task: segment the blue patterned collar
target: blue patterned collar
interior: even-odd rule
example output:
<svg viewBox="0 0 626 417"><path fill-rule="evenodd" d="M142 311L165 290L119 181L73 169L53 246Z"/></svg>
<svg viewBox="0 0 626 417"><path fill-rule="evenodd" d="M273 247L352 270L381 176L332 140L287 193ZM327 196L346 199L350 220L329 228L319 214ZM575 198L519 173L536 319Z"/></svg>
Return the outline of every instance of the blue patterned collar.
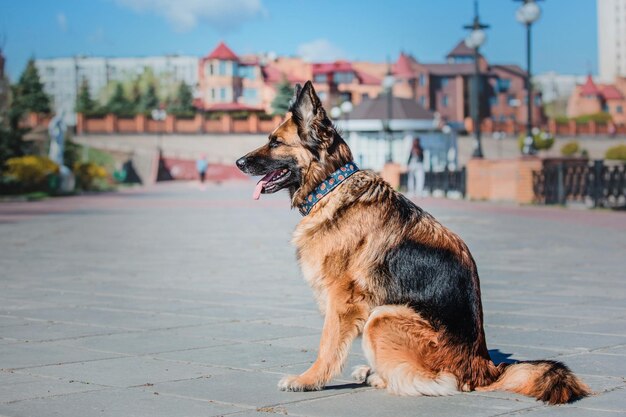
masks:
<svg viewBox="0 0 626 417"><path fill-rule="evenodd" d="M305 200L305 202L298 207L302 216L308 215L317 202L318 202L346 179L359 170L354 162L348 162L335 171L320 184L309 194Z"/></svg>

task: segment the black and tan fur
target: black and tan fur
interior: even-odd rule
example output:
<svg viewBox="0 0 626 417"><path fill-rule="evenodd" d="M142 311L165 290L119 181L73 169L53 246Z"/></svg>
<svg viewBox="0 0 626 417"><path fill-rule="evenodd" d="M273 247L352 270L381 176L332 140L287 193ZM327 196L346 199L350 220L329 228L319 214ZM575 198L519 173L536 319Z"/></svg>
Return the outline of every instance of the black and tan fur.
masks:
<svg viewBox="0 0 626 417"><path fill-rule="evenodd" d="M479 279L475 262L465 243L426 212L394 190L375 173L359 170L315 205L308 216L302 218L292 237L304 276L313 289L321 311L325 317L318 357L311 367L300 375L284 377L279 384L280 389L294 391L322 389L343 367L352 341L363 333L363 350L370 365L357 368L353 374L356 378L399 395L449 395L461 391L507 390L531 396L552 404L566 403L589 394L589 388L559 362L539 361L495 365L489 357L484 334ZM327 116L311 84L307 82L303 88L297 87L291 114L271 135L268 143L238 160L236 165L253 176L279 169L289 169L288 178L264 191L271 192L284 188L289 190L293 206L298 207L312 190L340 166L352 160L351 152Z"/></svg>

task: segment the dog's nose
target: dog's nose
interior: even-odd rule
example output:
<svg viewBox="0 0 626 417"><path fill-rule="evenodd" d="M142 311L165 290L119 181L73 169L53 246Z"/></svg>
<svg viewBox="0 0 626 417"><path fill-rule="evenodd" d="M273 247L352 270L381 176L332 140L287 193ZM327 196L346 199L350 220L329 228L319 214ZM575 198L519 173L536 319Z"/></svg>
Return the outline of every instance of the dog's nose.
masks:
<svg viewBox="0 0 626 417"><path fill-rule="evenodd" d="M243 158L239 158L236 162L237 167L241 170L243 170L245 167L247 162L247 158L245 157L241 157Z"/></svg>

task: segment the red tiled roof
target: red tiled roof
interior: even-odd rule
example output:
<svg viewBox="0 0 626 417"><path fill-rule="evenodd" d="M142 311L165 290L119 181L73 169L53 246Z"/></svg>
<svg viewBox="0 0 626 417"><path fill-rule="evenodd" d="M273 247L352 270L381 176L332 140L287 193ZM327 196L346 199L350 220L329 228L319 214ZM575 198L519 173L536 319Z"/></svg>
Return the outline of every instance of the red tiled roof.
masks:
<svg viewBox="0 0 626 417"><path fill-rule="evenodd" d="M622 94L615 86L611 85L606 85L602 87L601 93L605 100L621 100L624 98Z"/></svg>
<svg viewBox="0 0 626 417"><path fill-rule="evenodd" d="M380 85L383 81L377 77L359 70L355 70L356 75L359 80L360 84L371 85Z"/></svg>
<svg viewBox="0 0 626 417"><path fill-rule="evenodd" d="M238 61L238 57L222 40L218 45L205 59L214 59L227 60Z"/></svg>
<svg viewBox="0 0 626 417"><path fill-rule="evenodd" d="M522 77L526 77L526 71L519 66L520 65L512 64L495 64L491 66L494 69L501 69L519 76Z"/></svg>
<svg viewBox="0 0 626 417"><path fill-rule="evenodd" d="M474 50L468 47L463 39L446 55L447 58L451 57L460 56L473 56L474 54Z"/></svg>
<svg viewBox="0 0 626 417"><path fill-rule="evenodd" d="M234 103L218 103L205 107L204 110L211 111L222 111L226 112L231 111L263 111L263 109L256 107L254 107L239 103Z"/></svg>
<svg viewBox="0 0 626 417"><path fill-rule="evenodd" d="M399 77L405 77L409 78L411 77L415 77L415 75L412 64L413 64L414 60L411 56L401 53L397 61L394 65L393 70L394 74Z"/></svg>
<svg viewBox="0 0 626 417"><path fill-rule="evenodd" d="M352 71L353 69L351 63L347 61L339 60L341 61L337 61L330 63L312 63L312 70L314 75L321 74L326 74L334 72Z"/></svg>
<svg viewBox="0 0 626 417"><path fill-rule="evenodd" d="M470 75L474 74L475 68L473 63L447 63L443 64L422 64L428 71L434 75L448 76L459 75Z"/></svg>
<svg viewBox="0 0 626 417"><path fill-rule="evenodd" d="M599 89L594 82L590 74L588 76L585 83L582 87L581 90L581 94L584 95L600 95L601 93Z"/></svg>
<svg viewBox="0 0 626 417"><path fill-rule="evenodd" d="M292 74L287 74L283 72L274 66L269 64L262 68L263 76L265 81L269 83L277 83L282 81L286 78L290 83L305 82L306 80Z"/></svg>

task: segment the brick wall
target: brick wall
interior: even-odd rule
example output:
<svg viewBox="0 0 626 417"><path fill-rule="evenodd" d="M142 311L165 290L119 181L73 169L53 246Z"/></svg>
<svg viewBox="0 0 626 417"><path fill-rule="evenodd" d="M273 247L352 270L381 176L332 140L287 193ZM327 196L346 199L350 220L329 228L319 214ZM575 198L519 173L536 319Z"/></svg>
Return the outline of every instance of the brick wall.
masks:
<svg viewBox="0 0 626 417"><path fill-rule="evenodd" d="M493 160L485 159L471 159L467 165L467 194L470 199L494 201L506 201L527 204L533 202L534 197L532 183L532 172L541 169L541 159L534 157L520 157L522 158Z"/></svg>
<svg viewBox="0 0 626 417"><path fill-rule="evenodd" d="M192 118L178 118L172 115L168 115L166 121L156 121L144 115L138 115L132 118L120 118L112 114L101 117L87 117L82 114L77 115L77 134L102 133L112 134L117 133L135 133L139 134L148 133L163 133L172 134L176 133L189 134L220 133L237 133L250 134L269 133L282 122L282 118L274 115L271 120L261 119L254 113L243 119L234 119L227 113L215 119L205 119L202 114L197 114ZM40 119L33 116L28 118L28 123L33 123Z"/></svg>

